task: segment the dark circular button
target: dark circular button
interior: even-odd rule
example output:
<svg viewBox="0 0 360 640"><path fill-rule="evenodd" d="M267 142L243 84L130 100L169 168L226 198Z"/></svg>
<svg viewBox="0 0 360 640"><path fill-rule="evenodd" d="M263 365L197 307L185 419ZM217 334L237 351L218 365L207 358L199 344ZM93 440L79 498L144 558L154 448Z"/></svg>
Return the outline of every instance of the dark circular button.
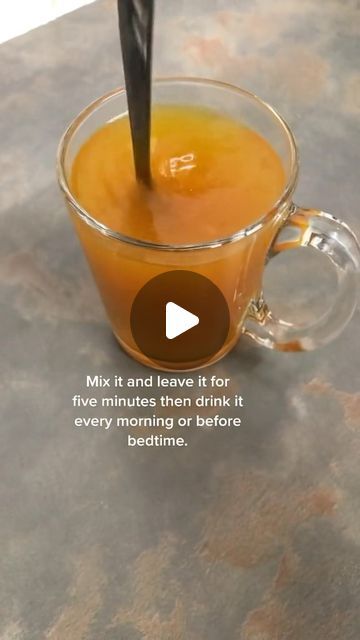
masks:
<svg viewBox="0 0 360 640"><path fill-rule="evenodd" d="M228 305L220 289L208 278L195 272L184 270L173 270L161 274L153 278L144 285L136 296L131 309L131 328L134 340L144 355L160 364L182 368L198 366L207 362L219 351L226 341L229 331L230 320Z"/></svg>

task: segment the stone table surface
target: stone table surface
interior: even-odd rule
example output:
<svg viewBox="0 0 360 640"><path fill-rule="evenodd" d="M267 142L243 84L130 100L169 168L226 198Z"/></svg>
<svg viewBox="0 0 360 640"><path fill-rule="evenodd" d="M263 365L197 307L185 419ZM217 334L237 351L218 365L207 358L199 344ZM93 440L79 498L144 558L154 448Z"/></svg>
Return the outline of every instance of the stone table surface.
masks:
<svg viewBox="0 0 360 640"><path fill-rule="evenodd" d="M101 0L1 46L0 159L1 414L0 449L0 640L206 640L358 640L360 636L360 464L359 311L337 341L318 352L292 355L266 351L244 341L225 359L207 372L232 378L232 389L246 398L242 429L190 432L188 449L129 449L121 431L74 429L71 397L84 391L85 374L141 376L150 372L129 359L114 343L97 294L57 188L54 161L57 144L66 124L92 99L122 83L114 1ZM287 118L299 142L302 164L297 200L336 213L360 232L359 213L360 105L360 9L357 0L198 0L157 0L155 67L156 74L186 74L218 78L247 87L272 103ZM300 290L287 306L298 314L310 288L297 283L300 273L313 288L312 301L317 303L322 286L323 262L302 259L296 271L279 266L277 276L287 282L274 286L274 297L290 282L289 293Z"/></svg>

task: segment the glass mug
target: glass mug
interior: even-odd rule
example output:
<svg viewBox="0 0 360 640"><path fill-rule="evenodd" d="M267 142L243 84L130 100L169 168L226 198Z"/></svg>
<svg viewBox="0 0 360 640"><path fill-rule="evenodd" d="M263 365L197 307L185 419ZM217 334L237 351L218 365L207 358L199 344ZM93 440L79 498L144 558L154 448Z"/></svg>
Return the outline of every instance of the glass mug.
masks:
<svg viewBox="0 0 360 640"><path fill-rule="evenodd" d="M153 104L190 104L209 107L240 121L257 132L270 143L281 158L286 176L286 185L278 201L256 222L245 228L240 228L230 236L207 242L177 245L157 244L122 235L98 221L80 206L71 191L69 180L72 164L82 144L99 128L108 122L127 113L126 90L119 89L102 97L83 110L69 126L60 143L58 153L58 178L79 237L104 303L115 335L123 349L141 363L165 370L192 370L215 362L228 353L244 332L262 346L283 351L300 351L311 350L327 343L340 333L352 316L357 300L358 275L360 268L360 249L356 237L346 224L327 213L313 209L304 209L294 204L292 199L298 175L298 155L293 135L285 122L274 109L251 93L225 83L191 78L169 78L155 81L153 85ZM206 361L186 360L182 362L155 361L141 352L133 337L130 324L131 308L137 294L145 284L155 276L172 270L187 270L207 277L219 288L226 300L230 316L230 328L223 346ZM268 260L283 251L299 247L309 247L325 254L336 269L337 285L331 309L309 326L287 322L275 317L266 303L262 291L263 271ZM151 322L151 318L144 318L144 323Z"/></svg>

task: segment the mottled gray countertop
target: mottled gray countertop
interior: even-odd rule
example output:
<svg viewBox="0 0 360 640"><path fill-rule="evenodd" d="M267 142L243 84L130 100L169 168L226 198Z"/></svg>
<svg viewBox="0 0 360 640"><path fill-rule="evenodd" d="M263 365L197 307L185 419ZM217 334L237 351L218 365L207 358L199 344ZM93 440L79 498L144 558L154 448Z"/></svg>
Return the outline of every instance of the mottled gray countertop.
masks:
<svg viewBox="0 0 360 640"><path fill-rule="evenodd" d="M338 341L313 354L281 354L259 349L244 341L229 357L208 371L232 378L232 388L246 398L243 427L226 433L191 431L188 449L128 449L122 432L74 429L70 397L82 391L86 373L136 375L149 374L117 348L57 188L54 165L56 146L65 126L85 104L122 82L114 2L103 0L1 46L0 257L1 316L0 581L0 640L219 640L358 640L360 636L360 463L359 311ZM155 66L157 74L190 74L224 79L249 88L274 104L290 123L298 139L303 164L296 198L305 205L319 206L342 217L359 233L360 110L360 10L357 0L177 0L158 0ZM301 261L306 277L316 287L319 262ZM305 301L300 291L296 303Z"/></svg>

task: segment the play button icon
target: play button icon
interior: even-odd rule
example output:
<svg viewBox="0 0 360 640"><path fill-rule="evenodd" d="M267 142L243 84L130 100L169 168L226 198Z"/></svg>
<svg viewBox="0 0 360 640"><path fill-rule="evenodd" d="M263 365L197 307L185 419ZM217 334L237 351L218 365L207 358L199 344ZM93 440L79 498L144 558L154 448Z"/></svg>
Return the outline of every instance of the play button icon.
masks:
<svg viewBox="0 0 360 640"><path fill-rule="evenodd" d="M208 278L196 272L181 269L164 272L148 281L138 292L133 302L130 317L132 336L137 346L143 354L160 367L176 370L189 369L201 366L210 360L219 352L229 338L230 316L227 303L220 289Z"/></svg>
<svg viewBox="0 0 360 640"><path fill-rule="evenodd" d="M199 317L173 302L168 302L166 305L166 338L171 340L188 331L199 324Z"/></svg>

